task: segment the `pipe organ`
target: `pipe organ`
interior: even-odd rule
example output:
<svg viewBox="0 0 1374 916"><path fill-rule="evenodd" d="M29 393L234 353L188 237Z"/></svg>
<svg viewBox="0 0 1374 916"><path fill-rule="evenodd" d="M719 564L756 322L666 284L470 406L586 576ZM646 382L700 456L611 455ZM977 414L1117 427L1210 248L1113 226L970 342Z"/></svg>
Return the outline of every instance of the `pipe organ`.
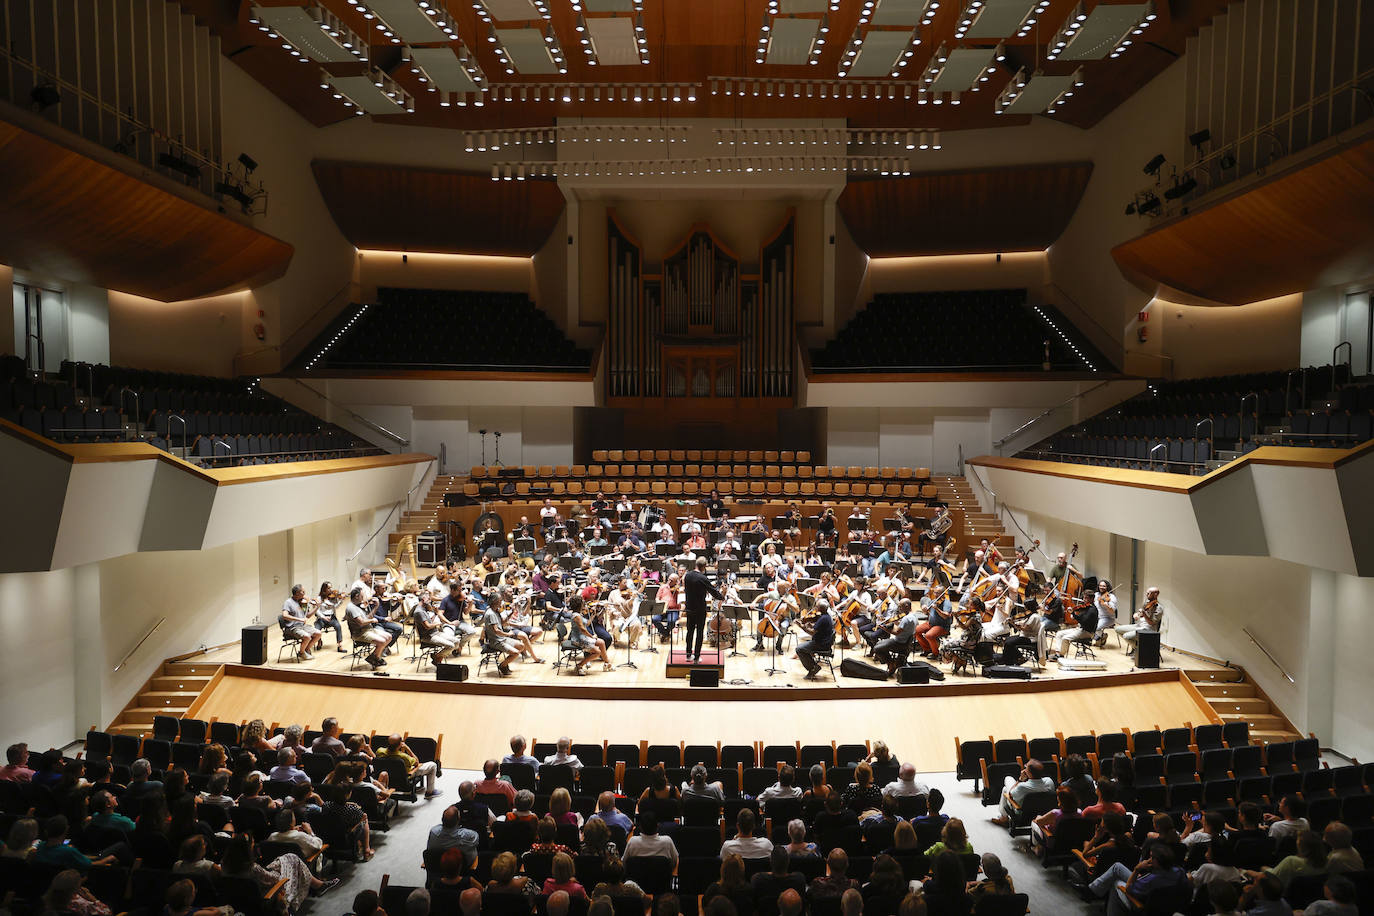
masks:
<svg viewBox="0 0 1374 916"><path fill-rule="evenodd" d="M694 226L684 240L665 255L656 270L645 262L643 250L610 213L608 217L607 401L610 406L649 406L678 407L720 405L722 401L791 406L794 398L795 343L793 297L794 220L791 213L777 233L760 247L756 265L745 264L704 226Z"/></svg>

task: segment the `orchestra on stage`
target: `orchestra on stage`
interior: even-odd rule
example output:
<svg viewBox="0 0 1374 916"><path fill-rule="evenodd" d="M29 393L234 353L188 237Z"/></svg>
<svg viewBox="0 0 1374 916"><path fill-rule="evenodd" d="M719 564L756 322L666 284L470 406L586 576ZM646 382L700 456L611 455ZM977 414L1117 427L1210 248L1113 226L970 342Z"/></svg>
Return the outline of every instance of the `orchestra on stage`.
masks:
<svg viewBox="0 0 1374 916"><path fill-rule="evenodd" d="M481 651L479 666L510 677L513 664L551 664L574 677L619 667L638 667L636 653L655 655L667 644L670 664L724 668L727 658L767 652L768 674L800 670L815 681L839 649L845 673L882 680L912 665L939 679L947 673L1027 678L1053 660L1064 670L1104 670L1097 656L1112 635L1125 654L1134 655L1144 633L1158 638L1163 615L1158 587L1147 588L1144 603L1125 620L1118 612L1117 587L1076 567L1078 545L1050 560L1035 541L1006 553L987 540L959 551L947 506L925 519L902 507L875 532L862 512L838 521L832 506L805 518L796 502L775 518L731 514L715 492L699 503L673 503L682 514L671 516L660 503L598 497L568 519L547 499L534 523L526 515L507 533L493 512L478 522L472 563L451 557L426 578L416 570L412 549L408 574L401 569L402 552L388 560L385 578L364 567L346 590L325 581L314 598L295 585L280 614L283 638L295 643L299 660L310 660L332 628L336 650L378 671L404 635L412 641L412 657L440 665L472 643ZM557 649L544 658L549 635Z"/></svg>

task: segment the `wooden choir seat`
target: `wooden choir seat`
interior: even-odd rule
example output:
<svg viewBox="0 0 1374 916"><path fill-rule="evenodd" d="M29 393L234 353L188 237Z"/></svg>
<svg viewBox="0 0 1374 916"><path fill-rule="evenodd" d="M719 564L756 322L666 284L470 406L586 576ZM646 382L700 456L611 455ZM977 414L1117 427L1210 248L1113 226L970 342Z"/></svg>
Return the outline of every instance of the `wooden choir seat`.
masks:
<svg viewBox="0 0 1374 916"><path fill-rule="evenodd" d="M749 476L752 478L761 478L765 476L763 465L757 464L749 465Z"/></svg>
<svg viewBox="0 0 1374 916"><path fill-rule="evenodd" d="M679 464L675 464L667 466L667 476L674 478L679 478L683 476L683 465Z"/></svg>
<svg viewBox="0 0 1374 916"><path fill-rule="evenodd" d="M831 469L827 466L815 466L813 470L814 477L818 479L823 479L831 477Z"/></svg>
<svg viewBox="0 0 1374 916"><path fill-rule="evenodd" d="M603 449L604 450L594 450L593 453L592 458L595 463L603 464L609 460L608 451Z"/></svg>
<svg viewBox="0 0 1374 916"><path fill-rule="evenodd" d="M469 477L473 479L482 479L486 478L487 474L485 466L471 466Z"/></svg>
<svg viewBox="0 0 1374 916"><path fill-rule="evenodd" d="M690 449L686 451L686 461L691 462L701 462L703 454L701 450Z"/></svg>
<svg viewBox="0 0 1374 916"><path fill-rule="evenodd" d="M582 495L584 491L584 487L581 481L574 480L567 483L567 493L571 495Z"/></svg>
<svg viewBox="0 0 1374 916"><path fill-rule="evenodd" d="M634 476L645 478L651 476L652 472L652 466L648 464L637 464L634 468Z"/></svg>
<svg viewBox="0 0 1374 916"><path fill-rule="evenodd" d="M603 465L596 464L585 467L585 476L592 478L601 478L604 474L604 470Z"/></svg>
<svg viewBox="0 0 1374 916"><path fill-rule="evenodd" d="M780 480L769 480L765 485L767 494L771 496L781 496L783 492L783 487Z"/></svg>
<svg viewBox="0 0 1374 916"><path fill-rule="evenodd" d="M784 463L791 463L795 461L795 452L791 450L783 450L780 451L778 460Z"/></svg>
<svg viewBox="0 0 1374 916"><path fill-rule="evenodd" d="M797 468L792 465L783 465L780 469L780 476L784 479L794 479L797 475Z"/></svg>
<svg viewBox="0 0 1374 916"><path fill-rule="evenodd" d="M880 470L876 467L865 467L862 470L860 475L856 475L851 472L855 469L851 469L850 477L853 478L857 476L861 476L866 479L872 481L880 476Z"/></svg>
<svg viewBox="0 0 1374 916"><path fill-rule="evenodd" d="M670 450L660 449L654 451L654 460L660 462L668 462L670 460Z"/></svg>
<svg viewBox="0 0 1374 916"><path fill-rule="evenodd" d="M930 468L918 468L915 473L915 478L919 481L927 481L931 479L931 472Z"/></svg>
<svg viewBox="0 0 1374 916"><path fill-rule="evenodd" d="M667 477L669 472L668 466L663 464L656 464L652 466L652 474L656 477Z"/></svg>
<svg viewBox="0 0 1374 916"><path fill-rule="evenodd" d="M629 462L637 462L640 454L638 450L625 450L623 453L623 460Z"/></svg>
<svg viewBox="0 0 1374 916"><path fill-rule="evenodd" d="M708 462L714 462L718 460L718 454L717 450L702 450L701 455L701 460Z"/></svg>
<svg viewBox="0 0 1374 916"><path fill-rule="evenodd" d="M566 478L571 476L569 467L565 466L555 466L553 469L553 476L560 478Z"/></svg>
<svg viewBox="0 0 1374 916"><path fill-rule="evenodd" d="M764 476L771 479L776 479L780 477L780 469L778 465L774 464L769 464L764 466Z"/></svg>
<svg viewBox="0 0 1374 916"><path fill-rule="evenodd" d="M771 463L775 463L779 461L779 451L764 451L762 460Z"/></svg>
<svg viewBox="0 0 1374 916"><path fill-rule="evenodd" d="M667 491L667 486L666 482L660 480L651 482L650 487L650 491L652 495L666 495Z"/></svg>
<svg viewBox="0 0 1374 916"><path fill-rule="evenodd" d="M731 475L736 478L744 478L748 476L748 469L747 465L741 464L734 464Z"/></svg>
<svg viewBox="0 0 1374 916"><path fill-rule="evenodd" d="M523 481L516 483L516 495L523 496L529 496L531 492L531 487L530 483Z"/></svg>
<svg viewBox="0 0 1374 916"><path fill-rule="evenodd" d="M749 484L749 492L751 496L760 496L765 495L766 489L763 481L754 481Z"/></svg>
<svg viewBox="0 0 1374 916"><path fill-rule="evenodd" d="M931 500L935 498L938 492L937 487L933 484L925 484L921 486L920 493L921 498L927 500Z"/></svg>
<svg viewBox="0 0 1374 916"><path fill-rule="evenodd" d="M474 498L478 496L480 491L479 485L474 483L465 483L463 486L463 492L465 496Z"/></svg>
<svg viewBox="0 0 1374 916"><path fill-rule="evenodd" d="M910 479L913 475L913 470L908 467L899 467L896 476L901 480Z"/></svg>
<svg viewBox="0 0 1374 916"><path fill-rule="evenodd" d="M566 494L566 485L561 481L553 481L550 485L550 492L552 496L561 496Z"/></svg>
<svg viewBox="0 0 1374 916"><path fill-rule="evenodd" d="M798 464L808 464L811 462L812 458L811 454L809 450L800 450L796 452L795 460Z"/></svg>
<svg viewBox="0 0 1374 916"><path fill-rule="evenodd" d="M627 477L635 477L635 465L626 463L619 466L620 470L620 475L622 478Z"/></svg>
<svg viewBox="0 0 1374 916"><path fill-rule="evenodd" d="M696 464L687 464L684 468L684 476L691 478L696 478L701 476L701 467Z"/></svg>
<svg viewBox="0 0 1374 916"><path fill-rule="evenodd" d="M681 481L669 481L667 484L667 493L671 496L679 496L683 494L684 490L684 483Z"/></svg>
<svg viewBox="0 0 1374 916"><path fill-rule="evenodd" d="M810 465L798 465L795 469L798 478L804 480L813 479L814 470Z"/></svg>
<svg viewBox="0 0 1374 916"><path fill-rule="evenodd" d="M795 496L799 494L799 484L794 480L782 482L782 493L786 496Z"/></svg>
<svg viewBox="0 0 1374 916"><path fill-rule="evenodd" d="M750 462L761 462L765 460L765 452L761 450L752 450L748 451L746 460Z"/></svg>
<svg viewBox="0 0 1374 916"><path fill-rule="evenodd" d="M701 486L699 481L693 480L683 482L683 494L687 496L693 496L698 495L701 491Z"/></svg>
<svg viewBox="0 0 1374 916"><path fill-rule="evenodd" d="M817 484L811 481L803 481L799 483L799 492L801 496L808 497L813 496L817 494Z"/></svg>
<svg viewBox="0 0 1374 916"><path fill-rule="evenodd" d="M686 453L682 450L671 450L669 453L669 460L680 464L686 462Z"/></svg>

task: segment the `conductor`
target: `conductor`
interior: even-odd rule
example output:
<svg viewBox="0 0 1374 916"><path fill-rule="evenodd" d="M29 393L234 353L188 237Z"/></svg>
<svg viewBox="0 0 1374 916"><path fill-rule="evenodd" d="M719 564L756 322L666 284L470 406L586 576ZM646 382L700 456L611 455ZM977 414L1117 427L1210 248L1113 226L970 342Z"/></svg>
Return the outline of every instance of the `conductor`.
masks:
<svg viewBox="0 0 1374 916"><path fill-rule="evenodd" d="M685 605L685 614L687 623L686 644L688 660L699 662L707 615L707 594L714 596L718 601L722 598L721 594L712 584L705 573L707 562L706 557L700 556L696 558L695 569L688 572L684 579Z"/></svg>

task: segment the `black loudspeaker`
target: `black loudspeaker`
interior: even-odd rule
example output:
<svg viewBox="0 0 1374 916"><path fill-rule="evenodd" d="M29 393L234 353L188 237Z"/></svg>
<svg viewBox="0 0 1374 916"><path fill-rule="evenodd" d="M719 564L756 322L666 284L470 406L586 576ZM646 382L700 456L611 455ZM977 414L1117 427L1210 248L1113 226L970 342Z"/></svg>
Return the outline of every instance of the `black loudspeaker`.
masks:
<svg viewBox="0 0 1374 916"><path fill-rule="evenodd" d="M1143 669L1156 669L1160 667L1160 633L1149 631L1137 633L1137 667Z"/></svg>
<svg viewBox="0 0 1374 916"><path fill-rule="evenodd" d="M436 666L436 679L442 681L462 682L468 680L469 670L467 664L458 664L445 662Z"/></svg>
<svg viewBox="0 0 1374 916"><path fill-rule="evenodd" d="M897 670L897 679L899 684L928 684L930 681L930 675L928 669L912 665L904 665Z"/></svg>
<svg viewBox="0 0 1374 916"><path fill-rule="evenodd" d="M847 658L842 661L841 670L845 676L871 680L887 680L889 676L886 668L873 665L856 658Z"/></svg>
<svg viewBox="0 0 1374 916"><path fill-rule="evenodd" d="M268 643L268 632L271 625L263 624L244 626L241 631L241 663L245 665L264 665L267 659Z"/></svg>
<svg viewBox="0 0 1374 916"><path fill-rule="evenodd" d="M1008 679L1027 680L1031 679L1031 673L1029 669L1018 666L1004 665L992 665L984 668L984 673L987 677L995 679Z"/></svg>
<svg viewBox="0 0 1374 916"><path fill-rule="evenodd" d="M689 673L689 682L691 687L719 687L720 671L716 668L690 668Z"/></svg>

